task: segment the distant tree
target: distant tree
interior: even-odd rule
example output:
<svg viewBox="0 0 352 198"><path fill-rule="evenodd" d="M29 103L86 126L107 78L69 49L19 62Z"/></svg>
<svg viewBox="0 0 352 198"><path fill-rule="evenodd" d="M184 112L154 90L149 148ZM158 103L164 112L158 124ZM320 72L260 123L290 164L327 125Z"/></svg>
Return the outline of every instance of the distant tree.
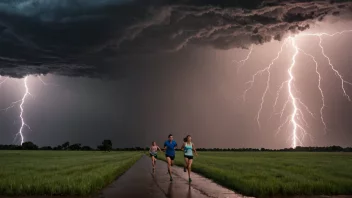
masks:
<svg viewBox="0 0 352 198"><path fill-rule="evenodd" d="M88 146L84 146L80 149L84 151L89 151L94 150L90 147Z"/></svg>
<svg viewBox="0 0 352 198"><path fill-rule="evenodd" d="M59 145L55 147L54 146L53 150L63 150L62 145Z"/></svg>
<svg viewBox="0 0 352 198"><path fill-rule="evenodd" d="M339 146L334 146L336 145L332 146L332 150L336 152L343 151L343 148Z"/></svg>
<svg viewBox="0 0 352 198"><path fill-rule="evenodd" d="M140 151L145 150L143 148L139 147L135 147L135 150Z"/></svg>
<svg viewBox="0 0 352 198"><path fill-rule="evenodd" d="M79 143L75 144L69 146L69 150L81 150L81 144L77 144Z"/></svg>
<svg viewBox="0 0 352 198"><path fill-rule="evenodd" d="M68 142L64 142L66 143L62 144L62 149L64 150L68 150L68 149L70 145L70 143Z"/></svg>
<svg viewBox="0 0 352 198"><path fill-rule="evenodd" d="M52 147L50 146L44 146L39 149L41 150L52 150Z"/></svg>
<svg viewBox="0 0 352 198"><path fill-rule="evenodd" d="M0 150L21 150L22 148L22 146L16 145L0 145Z"/></svg>
<svg viewBox="0 0 352 198"><path fill-rule="evenodd" d="M112 149L112 141L110 140L104 140L101 145L98 146L98 149L104 151L111 151Z"/></svg>
<svg viewBox="0 0 352 198"><path fill-rule="evenodd" d="M22 143L22 149L27 150L37 150L38 148L38 146L34 144L35 143L28 141L30 142L26 142Z"/></svg>

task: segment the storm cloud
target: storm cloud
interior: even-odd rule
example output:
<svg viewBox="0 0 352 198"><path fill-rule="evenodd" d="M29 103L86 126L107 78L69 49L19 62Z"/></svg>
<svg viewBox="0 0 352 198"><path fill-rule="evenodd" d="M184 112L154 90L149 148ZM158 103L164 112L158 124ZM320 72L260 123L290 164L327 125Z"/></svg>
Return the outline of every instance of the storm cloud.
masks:
<svg viewBox="0 0 352 198"><path fill-rule="evenodd" d="M152 53L171 53L181 50L190 45L214 47L218 49L247 48L252 44L261 44L274 40L281 40L286 34L295 33L308 29L311 25L329 15L340 15L349 14L352 9L352 3L346 0L334 1L316 1L294 0L290 1L264 0L240 0L236 1L222 0L111 0L1 0L0 7L0 75L15 77L20 77L30 74L46 74L51 73L61 75L74 76L100 77L109 75L111 70L123 71L123 60L139 54Z"/></svg>

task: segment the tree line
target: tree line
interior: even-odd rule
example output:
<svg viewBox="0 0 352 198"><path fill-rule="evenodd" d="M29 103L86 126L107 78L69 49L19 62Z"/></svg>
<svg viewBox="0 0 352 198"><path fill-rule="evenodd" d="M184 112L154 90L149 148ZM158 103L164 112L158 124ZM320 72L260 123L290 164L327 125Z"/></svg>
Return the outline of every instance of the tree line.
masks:
<svg viewBox="0 0 352 198"><path fill-rule="evenodd" d="M0 150L56 150L60 151L61 150L84 151L139 151L145 151L149 150L149 147L141 147L119 148L112 148L112 140L103 140L102 143L95 148L88 146L83 146L78 143L70 144L70 142L66 142L60 145L53 147L49 146L45 146L41 147L38 146L32 142L25 142L21 145L0 145ZM344 148L340 146L334 146L320 147L303 147L299 146L295 148L274 149L258 148L197 148L198 151L214 151L221 152L225 151L244 152L258 152L262 151L271 152L352 152L352 147L348 147Z"/></svg>
<svg viewBox="0 0 352 198"><path fill-rule="evenodd" d="M70 142L66 142L60 145L54 147L48 146L46 146L40 147L32 142L25 142L21 144L23 145L0 145L0 150L67 150L80 151L78 150L87 151L99 150L104 151L111 151L112 149L112 141L110 140L103 140L101 144L96 147L98 148L92 148L89 146L82 146L80 143L70 144Z"/></svg>

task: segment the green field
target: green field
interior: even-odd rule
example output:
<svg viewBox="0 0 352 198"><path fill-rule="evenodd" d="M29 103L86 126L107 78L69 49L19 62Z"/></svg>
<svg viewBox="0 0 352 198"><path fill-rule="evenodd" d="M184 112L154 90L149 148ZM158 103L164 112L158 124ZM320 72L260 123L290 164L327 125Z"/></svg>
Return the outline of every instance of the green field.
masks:
<svg viewBox="0 0 352 198"><path fill-rule="evenodd" d="M352 195L352 153L316 153L278 152L199 152L199 157L195 158L192 170L210 179L239 193L249 196L257 196L262 197L267 196L300 195ZM176 165L183 165L183 153L177 153L175 161ZM160 153L160 158L164 160L164 155Z"/></svg>
<svg viewBox="0 0 352 198"><path fill-rule="evenodd" d="M87 195L96 193L114 180L118 176L122 174L140 158L141 152L96 152L92 151L88 152L80 151L0 151L0 195Z"/></svg>

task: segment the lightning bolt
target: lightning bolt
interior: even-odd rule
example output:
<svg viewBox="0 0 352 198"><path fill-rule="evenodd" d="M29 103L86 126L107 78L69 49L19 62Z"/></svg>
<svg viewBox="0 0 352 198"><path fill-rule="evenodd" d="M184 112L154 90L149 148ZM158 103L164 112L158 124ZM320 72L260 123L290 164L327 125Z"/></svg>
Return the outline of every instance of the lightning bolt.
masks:
<svg viewBox="0 0 352 198"><path fill-rule="evenodd" d="M286 44L286 40L281 47L277 55L268 66L263 69L258 71L252 76L252 80L249 81L245 84L250 84L249 88L245 90L244 94L243 95L243 99L245 102L247 92L253 87L256 77L264 73L265 71L268 75L266 85L267 85L265 90L262 96L261 101L260 108L256 117L257 122L260 129L260 120L259 122L261 112L262 110L266 95L269 89L269 85L271 77L271 73L270 72L271 68L274 64L274 63L280 56L283 50L283 48Z"/></svg>
<svg viewBox="0 0 352 198"><path fill-rule="evenodd" d="M6 82L7 80L7 78L3 79L5 80L0 81L0 86ZM3 76L0 76L0 80L2 77Z"/></svg>
<svg viewBox="0 0 352 198"><path fill-rule="evenodd" d="M300 51L307 56L308 56L314 61L315 65L315 70L318 77L318 88L320 92L321 96L322 105L320 109L320 118L324 127L324 131L326 134L327 130L327 126L324 120L323 113L325 106L325 99L323 91L321 87L321 82L322 78L320 72L319 74L318 67L319 67L317 62L315 58L315 57L310 54L306 53L306 52L299 48L298 47L299 51Z"/></svg>
<svg viewBox="0 0 352 198"><path fill-rule="evenodd" d="M8 110L13 108L18 105L20 110L20 112L19 117L21 121L21 125L18 132L17 132L15 137L14 140L15 141L17 137L20 137L21 142L21 146L22 145L25 139L24 136L24 128L29 128L27 129L31 130L30 126L26 123L24 116L24 106L28 96L33 96L30 92L28 84L28 76L27 76L23 78L23 83L25 91L23 94L21 99L13 102L7 107L2 109L0 109L0 111L8 111ZM37 79L44 85L50 85L44 81L43 80L40 76L37 76ZM4 83L10 78L6 77L5 76L4 80L0 81L0 86ZM4 77L0 76L0 80ZM57 86L59 85L55 85L53 86Z"/></svg>
<svg viewBox="0 0 352 198"><path fill-rule="evenodd" d="M20 109L21 111L20 112L21 126L18 133L16 134L19 135L20 135L21 139L21 145L23 144L24 140L23 132L22 132L24 127L26 126L27 128L31 130L30 126L26 124L24 119L23 116L23 110L24 112L23 106L28 95L31 95L28 88L27 81L27 75L24 79L25 92L21 100Z"/></svg>
<svg viewBox="0 0 352 198"><path fill-rule="evenodd" d="M289 79L287 84L288 86L289 97L293 107L293 111L290 117L291 117L290 122L292 123L293 127L292 137L293 147L296 147L298 138L297 137L297 129L303 130L301 131L304 133L306 133L305 129L299 124L297 122L298 111L299 109L297 105L297 101L292 90L292 89L294 78L293 70L296 63L296 58L299 52L294 39L292 38L290 38L292 45L295 49L295 53L294 54L292 57L292 63L288 70L289 75L290 79Z"/></svg>
<svg viewBox="0 0 352 198"><path fill-rule="evenodd" d="M330 58L326 55L324 49L322 45L322 40L321 36L317 36L319 37L319 46L321 49L321 51L323 55L328 61L329 64L331 68L335 74L335 75L339 77L341 81L341 87L343 91L345 98L346 96L348 100L351 101L350 96L347 94L345 89L344 86L346 83L352 85L350 82L344 80L341 74L336 70L334 66L331 62Z"/></svg>
<svg viewBox="0 0 352 198"><path fill-rule="evenodd" d="M298 96L299 92L295 85L295 76L294 71L297 66L296 61L297 57L301 54L310 58L315 64L315 71L318 77L318 86L317 86L321 96L320 120L324 127L325 134L328 128L323 116L325 105L325 99L322 87L321 86L322 78L319 69L319 65L315 57L301 49L297 43L297 38L304 37L318 37L319 41L318 44L321 53L327 61L330 68L335 75L341 82L341 89L344 97L345 97L350 101L352 101L345 88L345 84L352 85L352 83L345 80L343 77L333 64L330 58L326 53L322 43L323 41L323 36L327 36L331 37L348 33L352 33L352 30L343 30L345 31L336 32L332 34L324 33L316 33L312 34L302 33L294 37L290 36L284 40L276 56L271 61L269 65L253 74L251 80L245 83L250 85L246 88L243 94L243 100L246 101L246 95L253 87L257 77L265 73L266 75L266 86L262 95L256 118L259 128L261 128L260 119L266 97L270 89L271 75L271 71L275 63L280 57L284 50L284 46L289 45L293 48L294 52L291 57L291 63L287 69L288 77L279 87L276 93L276 97L274 102L273 109L274 114L280 114L280 122L288 107L291 106L292 110L286 118L276 130L276 135L284 129L282 128L291 126L292 130L289 139L293 148L303 145L303 141L307 135L312 138L312 136L308 133L307 129L309 126L306 120L304 111L314 118L315 116ZM287 92L286 100L280 112L279 113L275 113L277 104L281 94L285 88ZM239 62L244 64L250 57L253 48L252 47L246 58Z"/></svg>
<svg viewBox="0 0 352 198"><path fill-rule="evenodd" d="M250 57L252 53L253 49L253 43L250 47L249 52L246 57L245 59L238 61L234 60L233 62L238 62L236 63L240 64L237 69L237 72L238 74L240 69L242 69L240 68L244 66L246 62Z"/></svg>
<svg viewBox="0 0 352 198"><path fill-rule="evenodd" d="M41 81L43 85L49 85L44 81L43 80L40 75L39 77L38 75L38 79Z"/></svg>
<svg viewBox="0 0 352 198"><path fill-rule="evenodd" d="M24 110L24 105L26 100L28 96L31 96L27 82L28 80L28 76L24 77L23 82L25 90L25 91L21 99L13 102L7 107L3 109L2 110L2 111L6 111L10 109L15 107L16 104L19 104L20 112L20 113L19 117L21 121L21 125L19 130L16 134L15 139L19 136L20 136L21 144L22 145L24 141L24 137L23 132L25 127L26 127L30 130L31 130L30 126L25 122L24 115L23 116ZM5 80L0 83L0 84L4 83ZM5 78L6 80L9 78Z"/></svg>

